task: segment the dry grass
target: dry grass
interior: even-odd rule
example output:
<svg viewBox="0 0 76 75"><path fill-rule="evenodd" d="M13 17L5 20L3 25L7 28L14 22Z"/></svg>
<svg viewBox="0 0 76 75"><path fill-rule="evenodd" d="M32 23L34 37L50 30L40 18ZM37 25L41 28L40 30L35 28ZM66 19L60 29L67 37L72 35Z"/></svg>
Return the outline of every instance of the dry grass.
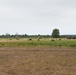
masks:
<svg viewBox="0 0 76 75"><path fill-rule="evenodd" d="M64 49L56 48L0 48L0 75L76 75L76 50L74 49L66 49L62 48Z"/></svg>
<svg viewBox="0 0 76 75"><path fill-rule="evenodd" d="M0 38L0 42L19 42L28 41L28 38L17 39L15 38Z"/></svg>

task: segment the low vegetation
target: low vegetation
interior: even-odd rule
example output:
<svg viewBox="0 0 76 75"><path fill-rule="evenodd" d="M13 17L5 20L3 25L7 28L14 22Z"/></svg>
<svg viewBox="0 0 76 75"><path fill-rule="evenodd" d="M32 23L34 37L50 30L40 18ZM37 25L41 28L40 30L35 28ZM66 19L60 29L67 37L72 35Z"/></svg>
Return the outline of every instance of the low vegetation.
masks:
<svg viewBox="0 0 76 75"><path fill-rule="evenodd" d="M9 40L11 39L0 39L0 47L28 47L35 46L39 46L46 47L44 46L51 47L76 47L76 40L74 39L59 39L61 38L55 39L49 39L51 38L45 39L40 39L40 41L37 40L39 39L33 38L29 39L31 38L27 39L29 38L25 39L18 39L20 40L14 39Z"/></svg>
<svg viewBox="0 0 76 75"><path fill-rule="evenodd" d="M74 39L54 38L56 39L52 38L39 38L41 39L37 38L19 38L19 40L15 38L1 38L0 41L0 75L76 75L76 40Z"/></svg>

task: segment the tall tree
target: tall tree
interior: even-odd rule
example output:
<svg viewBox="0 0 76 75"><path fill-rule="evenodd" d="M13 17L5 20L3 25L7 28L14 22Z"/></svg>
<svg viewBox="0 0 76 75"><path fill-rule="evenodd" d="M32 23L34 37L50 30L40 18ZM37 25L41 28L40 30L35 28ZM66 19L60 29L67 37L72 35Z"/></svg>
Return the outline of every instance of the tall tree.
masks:
<svg viewBox="0 0 76 75"><path fill-rule="evenodd" d="M59 38L60 33L59 30L60 29L53 29L52 36L54 38Z"/></svg>

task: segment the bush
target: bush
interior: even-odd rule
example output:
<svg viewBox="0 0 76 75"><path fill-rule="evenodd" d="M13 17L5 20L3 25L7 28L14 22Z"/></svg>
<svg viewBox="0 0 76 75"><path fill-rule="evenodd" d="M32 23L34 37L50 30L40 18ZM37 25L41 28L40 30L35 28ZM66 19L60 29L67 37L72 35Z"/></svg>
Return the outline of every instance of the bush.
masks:
<svg viewBox="0 0 76 75"><path fill-rule="evenodd" d="M60 38L59 40L61 40Z"/></svg>
<svg viewBox="0 0 76 75"><path fill-rule="evenodd" d="M11 38L8 40L13 40Z"/></svg>
<svg viewBox="0 0 76 75"><path fill-rule="evenodd" d="M19 38L16 38L16 40L19 40Z"/></svg>
<svg viewBox="0 0 76 75"><path fill-rule="evenodd" d="M30 39L29 37L29 41L32 41L31 37Z"/></svg>
<svg viewBox="0 0 76 75"><path fill-rule="evenodd" d="M53 38L51 41L55 41Z"/></svg>

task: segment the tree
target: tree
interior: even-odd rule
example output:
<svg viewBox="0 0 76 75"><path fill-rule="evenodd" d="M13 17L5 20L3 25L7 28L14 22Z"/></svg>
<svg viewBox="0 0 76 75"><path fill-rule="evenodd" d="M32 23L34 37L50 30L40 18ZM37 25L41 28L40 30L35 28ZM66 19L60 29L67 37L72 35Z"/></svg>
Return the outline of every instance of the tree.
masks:
<svg viewBox="0 0 76 75"><path fill-rule="evenodd" d="M53 29L52 36L54 38L59 38L59 36L60 32L59 34L59 29Z"/></svg>

